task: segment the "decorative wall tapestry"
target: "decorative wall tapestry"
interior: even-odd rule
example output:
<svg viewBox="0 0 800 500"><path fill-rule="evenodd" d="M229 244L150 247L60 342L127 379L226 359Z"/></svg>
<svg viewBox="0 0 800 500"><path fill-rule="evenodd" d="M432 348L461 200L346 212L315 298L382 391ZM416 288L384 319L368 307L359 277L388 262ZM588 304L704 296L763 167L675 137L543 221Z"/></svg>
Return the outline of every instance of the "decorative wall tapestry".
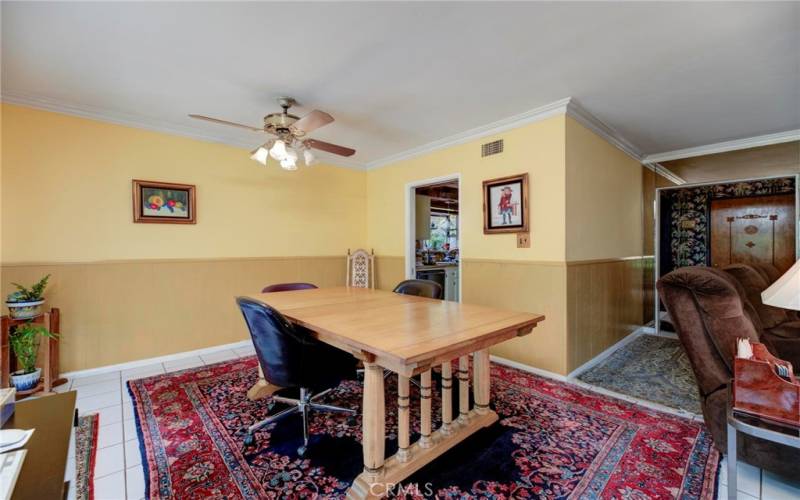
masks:
<svg viewBox="0 0 800 500"><path fill-rule="evenodd" d="M666 190L661 192L661 214L660 218L661 236L661 247L660 270L662 275L676 268L687 266L710 265L709 235L710 202L715 199L736 198L782 194L790 194L795 192L795 177L780 178L692 187L692 188Z"/></svg>

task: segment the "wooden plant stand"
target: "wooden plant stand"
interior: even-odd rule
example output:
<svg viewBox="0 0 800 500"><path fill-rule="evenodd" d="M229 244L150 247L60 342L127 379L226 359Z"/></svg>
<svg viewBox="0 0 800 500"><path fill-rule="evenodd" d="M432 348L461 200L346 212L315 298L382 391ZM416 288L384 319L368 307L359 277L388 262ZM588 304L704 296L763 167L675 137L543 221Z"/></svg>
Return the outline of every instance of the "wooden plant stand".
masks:
<svg viewBox="0 0 800 500"><path fill-rule="evenodd" d="M29 322L43 324L50 333L60 333L60 313L58 308L52 308L51 310L31 319L14 319L4 315L0 319L0 388L6 388L11 386L11 373L16 370L16 360L12 353L10 342L10 337L13 327ZM67 379L59 377L59 340L46 337L41 340L45 348L40 347L40 353L44 355L39 359L42 369L42 379L36 387L27 391L17 391L17 399L21 399L37 392L52 393L52 388L66 383Z"/></svg>

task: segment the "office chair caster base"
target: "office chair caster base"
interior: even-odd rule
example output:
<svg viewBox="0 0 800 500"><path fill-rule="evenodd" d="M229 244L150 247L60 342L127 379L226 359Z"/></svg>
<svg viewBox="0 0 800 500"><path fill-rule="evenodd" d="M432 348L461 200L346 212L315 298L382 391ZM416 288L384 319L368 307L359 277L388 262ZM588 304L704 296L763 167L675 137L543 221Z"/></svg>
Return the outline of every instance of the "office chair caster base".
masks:
<svg viewBox="0 0 800 500"><path fill-rule="evenodd" d="M243 441L243 451L247 451L251 448L255 447L256 443L255 435L251 433L247 433L244 438Z"/></svg>
<svg viewBox="0 0 800 500"><path fill-rule="evenodd" d="M305 446L300 446L297 450L298 456L303 458L307 450L307 447Z"/></svg>

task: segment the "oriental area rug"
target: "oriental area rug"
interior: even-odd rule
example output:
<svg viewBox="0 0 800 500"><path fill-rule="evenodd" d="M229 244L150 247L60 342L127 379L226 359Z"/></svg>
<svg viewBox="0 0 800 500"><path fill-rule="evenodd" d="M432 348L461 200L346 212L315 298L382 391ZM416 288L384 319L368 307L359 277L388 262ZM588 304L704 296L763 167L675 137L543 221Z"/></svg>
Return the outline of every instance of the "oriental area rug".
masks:
<svg viewBox="0 0 800 500"><path fill-rule="evenodd" d="M606 359L578 376L579 380L617 392L696 414L702 414L700 399L696 381L687 355L679 340L661 336L642 334L629 343L618 349Z"/></svg>
<svg viewBox="0 0 800 500"><path fill-rule="evenodd" d="M76 469L75 482L75 498L78 500L92 500L94 497L93 485L94 479L94 468L96 460L98 437L99 414L94 413L79 417L75 435L75 465Z"/></svg>
<svg viewBox="0 0 800 500"><path fill-rule="evenodd" d="M397 496L408 498L604 498L635 499L657 498L714 499L720 458L703 423L663 413L498 364L492 364L492 406L501 418L497 423L476 433L403 482ZM154 499L177 498L343 498L351 482L362 470L360 418L330 413L314 413L310 421L311 442L303 458L296 451L303 438L300 418L287 418L258 432L256 447L243 450L243 428L283 408L279 404L270 409L269 398L253 402L246 399L246 391L257 381L257 360L253 357L128 382L133 402L148 497ZM326 396L327 403L358 409L361 403L361 382L348 380ZM389 376L387 388L387 454L396 451L397 414L395 386ZM419 433L419 396L412 384L412 441ZM433 404L435 414L440 414L438 398Z"/></svg>

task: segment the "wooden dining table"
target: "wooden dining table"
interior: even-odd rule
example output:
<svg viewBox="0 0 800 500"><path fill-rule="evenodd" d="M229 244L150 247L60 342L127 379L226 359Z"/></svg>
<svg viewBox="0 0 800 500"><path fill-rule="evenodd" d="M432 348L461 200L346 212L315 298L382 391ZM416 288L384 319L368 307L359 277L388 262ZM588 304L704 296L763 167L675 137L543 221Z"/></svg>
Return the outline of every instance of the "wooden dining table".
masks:
<svg viewBox="0 0 800 500"><path fill-rule="evenodd" d="M293 323L307 328L319 340L351 353L363 362L365 368L362 413L363 472L356 478L348 492L348 498L380 498L407 477L477 431L496 422L499 416L489 407L490 385L489 347L509 339L529 334L536 325L545 319L543 315L432 299L364 288L337 287L249 295L277 310ZM384 370L394 372L398 378L398 452L385 459L385 409ZM410 443L410 415L409 378L420 374L420 437L414 444ZM432 432L432 370L441 366L442 427ZM458 417L453 415L453 378L459 382ZM469 355L472 355L472 379L473 405L470 409L469 392L470 384Z"/></svg>

